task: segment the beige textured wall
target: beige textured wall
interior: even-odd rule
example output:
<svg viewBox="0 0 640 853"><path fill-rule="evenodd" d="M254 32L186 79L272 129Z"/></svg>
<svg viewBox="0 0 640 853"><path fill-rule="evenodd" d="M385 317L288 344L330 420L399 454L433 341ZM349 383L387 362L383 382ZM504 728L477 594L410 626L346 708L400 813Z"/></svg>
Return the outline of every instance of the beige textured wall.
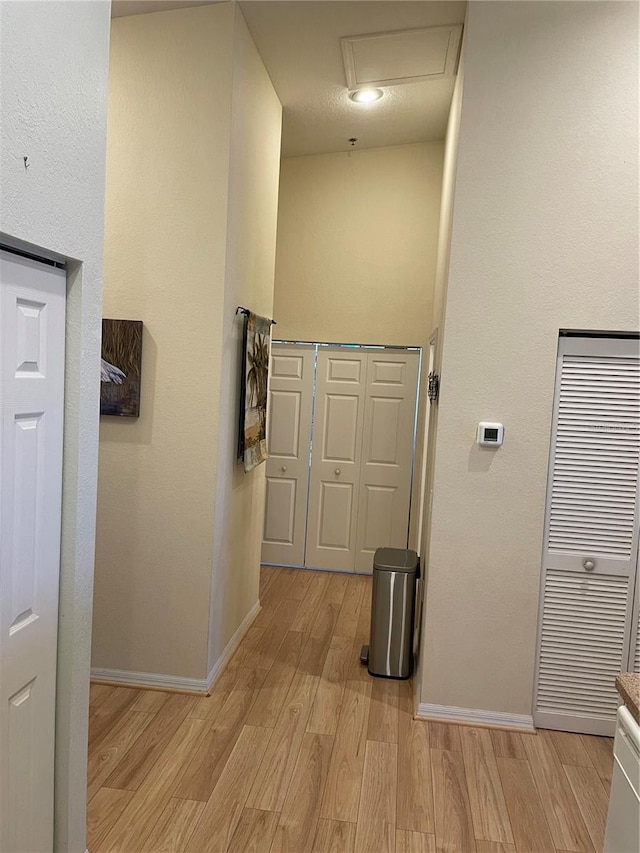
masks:
<svg viewBox="0 0 640 853"><path fill-rule="evenodd" d="M466 31L465 76L447 300L430 551L422 692L422 702L523 714L531 713L540 566L556 350L559 328L625 330L638 329L638 5L613 2L485 2L470 4ZM505 444L498 452L483 452L474 445L476 423L487 418L505 423Z"/></svg>
<svg viewBox="0 0 640 853"><path fill-rule="evenodd" d="M449 263L458 149L458 143L464 82L464 39L452 100L448 122L445 143L435 279L431 334L434 345L434 357L433 368L435 373L440 374L444 337L443 326ZM439 408L437 403L432 404L425 400L422 405L426 411L421 412L422 419L428 416L426 450L423 458L425 490L423 508L423 525L418 550L424 567L427 563L426 556L429 550L431 505L433 491ZM421 696L424 657L419 647L416 664L417 680L416 696ZM421 631L424 637L425 594L426 585L423 581L418 587L421 604L420 614L422 618ZM428 371L428 356L423 370Z"/></svg>
<svg viewBox="0 0 640 853"><path fill-rule="evenodd" d="M274 275L282 108L240 12L236 10L229 188L228 233L226 252L226 287L223 317L223 354L219 415L211 619L209 639L209 668L213 666L238 627L258 600L260 557L264 513L265 465L247 474L235 461L238 415L239 348L242 340L242 318L235 315L236 306L242 305L269 317L273 316Z"/></svg>
<svg viewBox="0 0 640 853"><path fill-rule="evenodd" d="M278 337L283 339L425 346L430 330L442 171L443 143L429 143L286 159L282 162L276 268L275 310Z"/></svg>
<svg viewBox="0 0 640 853"><path fill-rule="evenodd" d="M218 430L224 294L234 8L230 3L114 19L112 27L108 135L104 316L144 320L141 416L136 420L101 418L93 651L92 666L201 678L206 676Z"/></svg>

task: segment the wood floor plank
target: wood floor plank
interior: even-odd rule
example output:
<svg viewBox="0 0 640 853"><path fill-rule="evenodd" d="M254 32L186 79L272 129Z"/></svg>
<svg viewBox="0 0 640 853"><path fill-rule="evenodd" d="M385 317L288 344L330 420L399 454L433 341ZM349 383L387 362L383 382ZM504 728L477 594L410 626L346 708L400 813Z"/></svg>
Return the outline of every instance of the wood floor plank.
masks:
<svg viewBox="0 0 640 853"><path fill-rule="evenodd" d="M134 701L130 706L130 710L148 713L156 713L161 710L164 705L172 694L172 693L155 690L137 690L138 695Z"/></svg>
<svg viewBox="0 0 640 853"><path fill-rule="evenodd" d="M127 710L119 717L114 726L101 741L98 745L89 751L87 771L87 796L88 802L98 792L117 765L128 753L129 748L142 733L145 728L154 720L154 714L144 713Z"/></svg>
<svg viewBox="0 0 640 853"><path fill-rule="evenodd" d="M87 809L87 843L90 850L98 849L134 794L132 791L102 787L88 804Z"/></svg>
<svg viewBox="0 0 640 853"><path fill-rule="evenodd" d="M434 835L404 830L396 830L396 853L436 853L436 841Z"/></svg>
<svg viewBox="0 0 640 853"><path fill-rule="evenodd" d="M117 822L102 843L92 848L91 853L129 853L144 849L144 843L172 797L176 785L186 768L202 748L203 737L210 725L205 721L186 717L182 724L146 778L131 798Z"/></svg>
<svg viewBox="0 0 640 853"><path fill-rule="evenodd" d="M345 637L355 638L360 610L365 590L365 585L358 583L350 583L346 591L335 628L335 634Z"/></svg>
<svg viewBox="0 0 640 853"><path fill-rule="evenodd" d="M487 729L464 727L458 727L461 743L475 838L513 845L514 841L490 734Z"/></svg>
<svg viewBox="0 0 640 853"><path fill-rule="evenodd" d="M366 747L362 787L356 832L355 853L370 853L374 850L380 853L395 853L397 778L397 744L368 740Z"/></svg>
<svg viewBox="0 0 640 853"><path fill-rule="evenodd" d="M355 842L356 824L349 822L320 819L318 825L313 847L313 853L353 853Z"/></svg>
<svg viewBox="0 0 640 853"><path fill-rule="evenodd" d="M248 716L246 721L247 725L274 728L280 715L301 657L305 635L295 632L289 631L285 637L274 659L274 663L267 674Z"/></svg>
<svg viewBox="0 0 640 853"><path fill-rule="evenodd" d="M257 627L254 623L247 631L242 642L236 651L229 665L230 670L243 668L247 669L251 669L255 668L258 651L260 647L267 628Z"/></svg>
<svg viewBox="0 0 640 853"><path fill-rule="evenodd" d="M138 695L138 691L131 688L115 687L99 706L89 720L89 736L88 741L90 746L96 746L100 741L115 724L120 716L134 701Z"/></svg>
<svg viewBox="0 0 640 853"><path fill-rule="evenodd" d="M518 853L539 853L555 850L554 845L530 767L528 761L520 759L499 757L497 762L515 842Z"/></svg>
<svg viewBox="0 0 640 853"><path fill-rule="evenodd" d="M211 695L198 698L192 709L188 712L190 717L208 720L212 722L216 720L230 693L237 681L241 670L234 666L224 668L225 669L216 680L212 688Z"/></svg>
<svg viewBox="0 0 640 853"><path fill-rule="evenodd" d="M460 735L460 726L433 721L429 721L429 736L431 748L461 752L462 746Z"/></svg>
<svg viewBox="0 0 640 853"><path fill-rule="evenodd" d="M564 764L575 765L593 768L593 765L582 741L580 737L575 734L560 731L548 730L538 730L538 736L544 738L551 743L558 757L559 763Z"/></svg>
<svg viewBox="0 0 640 853"><path fill-rule="evenodd" d="M285 598L295 599L299 601L303 600L315 573L305 569L282 569L278 576L266 593L266 598L272 600L281 600Z"/></svg>
<svg viewBox="0 0 640 853"><path fill-rule="evenodd" d="M312 627L305 644L299 664L299 670L308 674L321 676L325 665L332 638L334 627L339 609L338 605L327 603L320 603Z"/></svg>
<svg viewBox="0 0 640 853"><path fill-rule="evenodd" d="M281 568L276 566L267 566L263 565L261 568L260 573L259 594L261 598L267 591L281 571Z"/></svg>
<svg viewBox="0 0 640 853"><path fill-rule="evenodd" d="M371 598L370 583L365 585L366 581L362 578L362 584L364 588L363 596L358 618L350 666L347 676L349 680L358 680L370 682L373 680L369 674L366 666L362 665L360 661L360 654L362 646L369 643L371 611Z"/></svg>
<svg viewBox="0 0 640 853"><path fill-rule="evenodd" d="M345 685L343 700L321 811L321 816L333 820L357 822L360 793L364 763L371 692L371 683L348 681Z"/></svg>
<svg viewBox="0 0 640 853"><path fill-rule="evenodd" d="M608 794L596 770L592 767L568 764L563 767L592 841L596 853L600 853L603 849L608 807Z"/></svg>
<svg viewBox="0 0 640 853"><path fill-rule="evenodd" d="M494 750L496 757L512 758L526 760L526 755L520 733L504 730L494 729L490 729L490 734Z"/></svg>
<svg viewBox="0 0 640 853"><path fill-rule="evenodd" d="M398 722L399 682L388 679L377 678L373 679L368 731L367 740L391 743L398 743Z"/></svg>
<svg viewBox="0 0 640 853"><path fill-rule="evenodd" d="M480 839L476 839L476 853L516 853L516 847L512 844L503 844L491 841L487 841Z"/></svg>
<svg viewBox="0 0 640 853"><path fill-rule="evenodd" d="M144 844L140 853L183 853L205 807L203 802L173 798L168 803Z"/></svg>
<svg viewBox="0 0 640 853"><path fill-rule="evenodd" d="M467 788L464 762L462 754L458 752L432 749L431 756L434 799L434 814L436 845L438 851L457 851L471 853L476 850L474 832Z"/></svg>
<svg viewBox="0 0 640 853"><path fill-rule="evenodd" d="M349 581L349 576L341 573L329 573L329 582L323 600L328 603L331 603L342 606Z"/></svg>
<svg viewBox="0 0 640 853"><path fill-rule="evenodd" d="M319 607L322 601L329 583L329 577L327 573L315 573L296 614L295 618L291 624L291 630L298 631L304 633L310 633Z"/></svg>
<svg viewBox="0 0 640 853"><path fill-rule="evenodd" d="M307 726L307 731L319 734L332 734L336 733L344 693L346 672L352 649L352 639L335 635L331 639L309 720Z"/></svg>
<svg viewBox="0 0 640 853"><path fill-rule="evenodd" d="M409 682L403 682L399 689L398 769L398 787L397 826L401 829L431 834L435 832L434 817L434 807L428 722L413 719L413 692Z"/></svg>
<svg viewBox="0 0 640 853"><path fill-rule="evenodd" d="M589 835L567 778L550 743L542 736L524 738L523 742L529 763L544 810L554 843L556 848L579 853L586 853L593 849Z"/></svg>
<svg viewBox="0 0 640 853"><path fill-rule="evenodd" d="M239 823L228 849L227 853L269 853L279 818L279 814L275 812L244 808Z"/></svg>
<svg viewBox="0 0 640 853"><path fill-rule="evenodd" d="M321 800L325 785L334 741L333 736L306 732L304 736L289 789L275 834L270 853L311 853L319 816Z"/></svg>
<svg viewBox="0 0 640 853"><path fill-rule="evenodd" d="M219 853L227 849L239 824L253 779L254 766L263 756L274 730L256 727L244 726L214 790L208 801L187 847L188 853Z"/></svg>
<svg viewBox="0 0 640 853"><path fill-rule="evenodd" d="M100 705L110 694L113 688L105 684L91 683L90 686L89 711L90 715L94 713Z"/></svg>
<svg viewBox="0 0 640 853"><path fill-rule="evenodd" d="M131 745L105 782L107 787L137 790L186 717L197 701L195 697L174 693L167 698L160 711L156 713L152 722L145 727L143 732Z"/></svg>
<svg viewBox="0 0 640 853"><path fill-rule="evenodd" d="M276 609L273 620L265 629L255 647L255 656L252 666L270 670L274 658L293 622L301 603L292 599L283 599Z"/></svg>
<svg viewBox="0 0 640 853"><path fill-rule="evenodd" d="M232 751L264 681L266 674L263 669L243 670L239 672L238 679L215 723L210 724L204 739L202 750L185 771L175 791L175 796L192 800L207 801L215 787L224 769L225 764Z"/></svg>
<svg viewBox="0 0 640 853"><path fill-rule="evenodd" d="M258 769L247 803L247 807L276 811L282 810L286 794L296 763L319 678L301 673L295 674L279 720L272 731L273 735Z"/></svg>
<svg viewBox="0 0 640 853"><path fill-rule="evenodd" d="M610 789L613 766L613 739L611 738L586 735L581 735L581 740L587 752L592 763L604 784L607 791Z"/></svg>

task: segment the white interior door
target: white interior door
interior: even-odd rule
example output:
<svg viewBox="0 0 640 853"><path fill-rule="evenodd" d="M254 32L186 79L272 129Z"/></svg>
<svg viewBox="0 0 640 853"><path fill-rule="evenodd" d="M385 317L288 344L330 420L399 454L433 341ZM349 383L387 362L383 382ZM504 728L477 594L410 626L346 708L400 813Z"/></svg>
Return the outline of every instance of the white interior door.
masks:
<svg viewBox="0 0 640 853"><path fill-rule="evenodd" d="M0 745L0 850L15 853L49 853L53 848L53 822L55 691L60 547L66 276L61 270L0 251Z"/></svg>
<svg viewBox="0 0 640 853"><path fill-rule="evenodd" d="M316 391L307 537L306 562L308 566L341 571L354 571L357 515L357 502L360 479L360 465L366 386L367 354L366 350L332 349L320 348L317 359Z"/></svg>
<svg viewBox="0 0 640 853"><path fill-rule="evenodd" d="M408 543L409 517L411 494L419 354L413 351L394 351L385 350L368 352L365 397L364 431L358 500L355 567L356 572L371 573L374 553L378 547L406 548Z"/></svg>
<svg viewBox="0 0 640 853"><path fill-rule="evenodd" d="M537 726L606 735L613 734L618 697L614 685L615 676L628 665L632 630L633 605L639 529L640 399L639 340L563 337L560 342L549 475L541 595L534 722Z"/></svg>
<svg viewBox="0 0 640 853"><path fill-rule="evenodd" d="M262 555L262 563L299 566L304 565L310 446L313 395L315 350L314 346L272 344L267 438L269 458L266 463L266 500Z"/></svg>

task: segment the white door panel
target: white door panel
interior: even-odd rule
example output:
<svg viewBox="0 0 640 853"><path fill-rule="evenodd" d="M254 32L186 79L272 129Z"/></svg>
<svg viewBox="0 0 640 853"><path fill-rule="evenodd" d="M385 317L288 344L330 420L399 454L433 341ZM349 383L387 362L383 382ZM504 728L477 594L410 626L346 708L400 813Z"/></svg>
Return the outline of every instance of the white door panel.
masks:
<svg viewBox="0 0 640 853"><path fill-rule="evenodd" d="M313 450L310 483L306 562L309 566L344 571L354 571L358 487L359 483L367 357L366 350L346 351L320 348L317 361L316 398L313 434Z"/></svg>
<svg viewBox="0 0 640 853"><path fill-rule="evenodd" d="M18 853L43 853L53 848L53 809L56 663L60 544L66 279L64 271L0 251L0 747L0 849Z"/></svg>
<svg viewBox="0 0 640 853"><path fill-rule="evenodd" d="M419 353L410 351L393 352L388 350L383 353L371 352L368 357L363 449L359 488L355 567L357 572L370 573L375 550L379 547L407 548L413 459L417 384L419 364Z"/></svg>
<svg viewBox="0 0 640 853"><path fill-rule="evenodd" d="M314 360L314 348L310 346L273 344L271 357L267 439L269 457L266 463L266 500L262 555L262 562L283 565L304 565L304 559L309 465L309 452L313 398Z"/></svg>
<svg viewBox="0 0 640 853"><path fill-rule="evenodd" d="M612 734L618 700L614 684L616 674L627 667L632 646L633 604L636 581L639 525L640 409L640 359L637 339L561 338L558 360L543 559L534 716L535 725L598 734Z"/></svg>

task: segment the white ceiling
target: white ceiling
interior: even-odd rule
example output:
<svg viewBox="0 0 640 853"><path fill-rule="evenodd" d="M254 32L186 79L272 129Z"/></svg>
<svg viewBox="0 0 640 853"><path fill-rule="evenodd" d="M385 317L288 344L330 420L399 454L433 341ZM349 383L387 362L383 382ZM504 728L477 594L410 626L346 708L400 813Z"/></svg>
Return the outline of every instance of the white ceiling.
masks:
<svg viewBox="0 0 640 853"><path fill-rule="evenodd" d="M340 41L341 37L463 23L466 3L453 0L434 2L427 0L239 0L239 4L283 107L283 157L348 150L350 137L358 137L357 148L372 148L434 140L443 138L454 84L454 77L414 82L389 87L380 101L367 105L355 104L348 99ZM202 4L203 0L113 0L113 16Z"/></svg>

